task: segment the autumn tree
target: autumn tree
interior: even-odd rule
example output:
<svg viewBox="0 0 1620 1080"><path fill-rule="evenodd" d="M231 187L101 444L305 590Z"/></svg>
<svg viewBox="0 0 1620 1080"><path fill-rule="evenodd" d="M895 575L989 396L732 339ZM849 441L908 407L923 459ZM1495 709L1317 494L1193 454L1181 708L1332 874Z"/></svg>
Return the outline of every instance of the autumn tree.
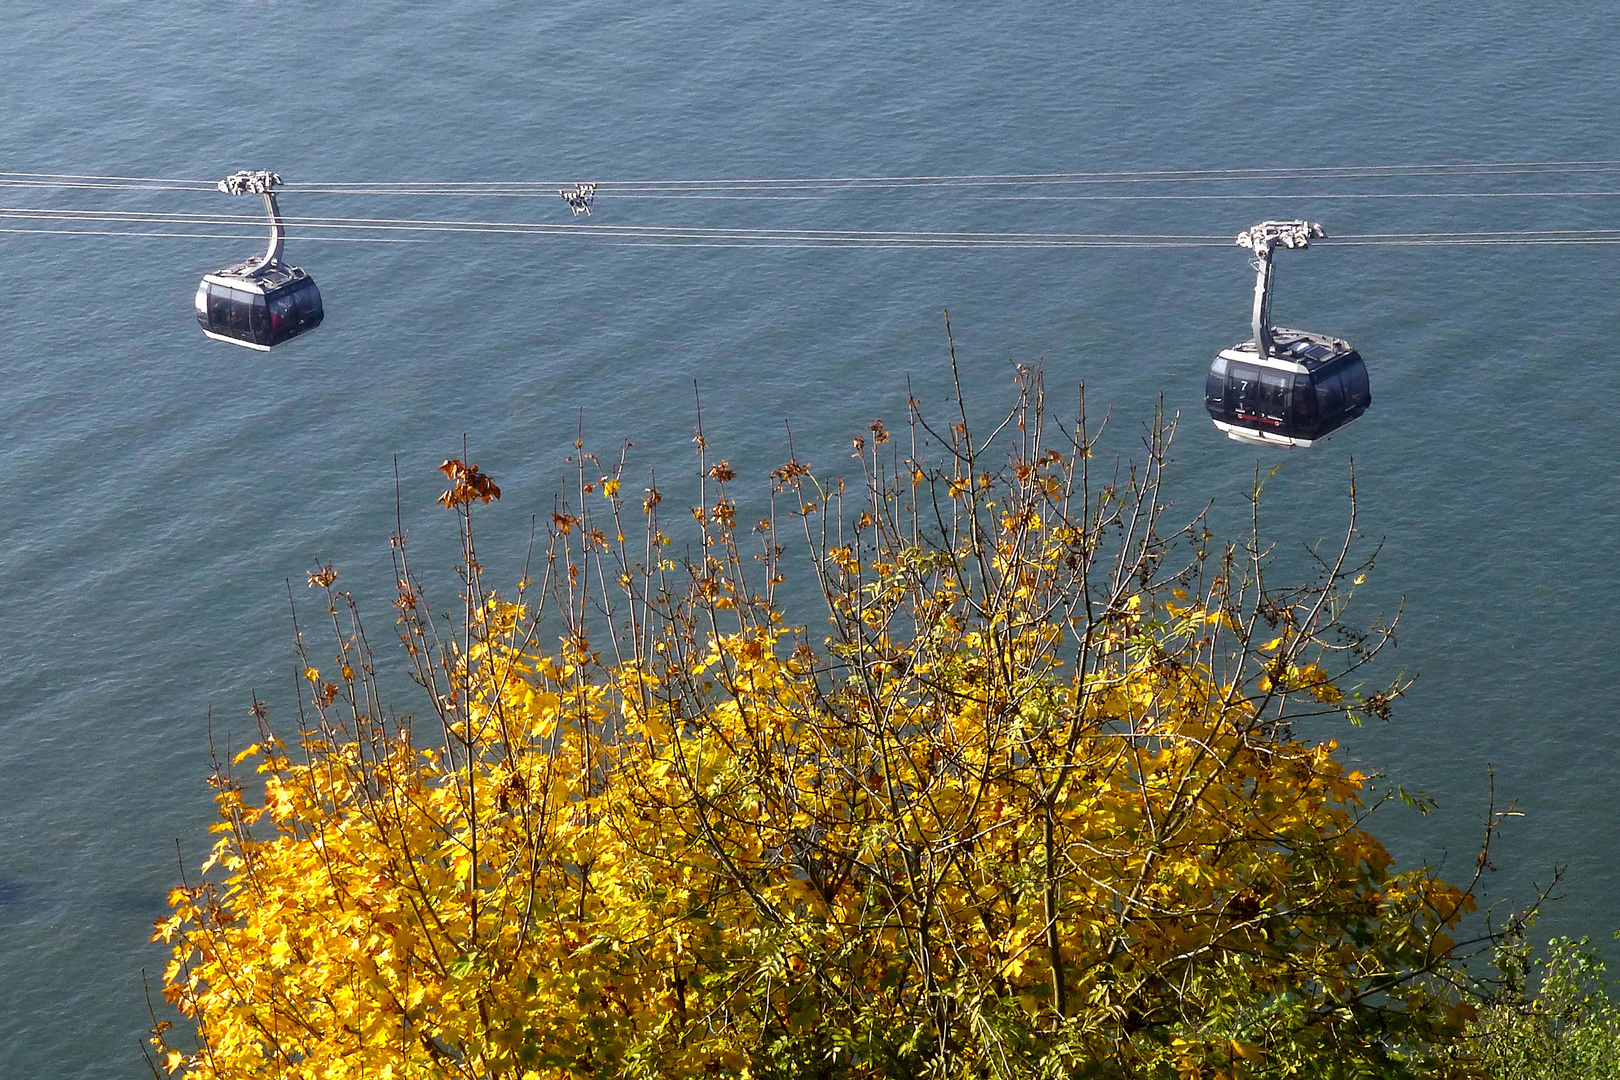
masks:
<svg viewBox="0 0 1620 1080"><path fill-rule="evenodd" d="M1021 370L1014 405L986 435L973 429L958 391L953 415L936 422L914 402L897 431L875 421L852 440L859 476L823 479L790 455L745 519L732 464L714 459L698 429L699 500L673 522L661 493L579 449L540 556L509 592L491 589L478 562L474 521L500 490L473 464L444 465L461 539L459 601L439 613L396 535L398 651L424 693L415 717L388 711L359 609L328 566L312 573L326 644L296 630L307 695L286 735L256 702L259 740L214 770L219 837L207 864L187 874L156 934L173 949L162 992L196 1031L193 1044L163 1023L153 1037L161 1068L203 1078L696 1076L866 1077L1431 1076L1471 1071L1451 1047L1469 1017L1452 933L1474 901L1424 868L1398 872L1366 822L1384 796L1338 760L1333 725L1386 715L1404 683L1366 684L1390 628L1349 625L1345 609L1363 576L1352 491L1343 542L1315 552L1314 576L1279 589L1258 522L1240 543L1218 543L1201 516L1170 527L1162 483L1174 424L1152 419L1137 463L1103 463L1083 406L1061 423L1037 371Z"/></svg>

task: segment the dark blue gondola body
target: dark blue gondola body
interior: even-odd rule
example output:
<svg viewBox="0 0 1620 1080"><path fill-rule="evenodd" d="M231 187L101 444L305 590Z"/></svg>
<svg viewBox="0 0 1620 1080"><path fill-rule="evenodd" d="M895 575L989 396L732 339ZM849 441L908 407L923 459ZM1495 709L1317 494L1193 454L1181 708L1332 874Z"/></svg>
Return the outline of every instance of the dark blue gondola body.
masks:
<svg viewBox="0 0 1620 1080"><path fill-rule="evenodd" d="M312 277L297 268L277 268L278 272L260 278L235 276L225 273L207 275L198 289L196 301L197 322L208 336L265 351L320 326L324 317L324 307L320 293Z"/></svg>
<svg viewBox="0 0 1620 1080"><path fill-rule="evenodd" d="M1216 426L1236 440L1295 446L1311 446L1363 415L1371 403L1368 371L1360 354L1346 343L1313 335L1277 330L1276 350L1268 362L1261 362L1250 342L1222 352L1213 363L1206 381L1206 406Z"/></svg>

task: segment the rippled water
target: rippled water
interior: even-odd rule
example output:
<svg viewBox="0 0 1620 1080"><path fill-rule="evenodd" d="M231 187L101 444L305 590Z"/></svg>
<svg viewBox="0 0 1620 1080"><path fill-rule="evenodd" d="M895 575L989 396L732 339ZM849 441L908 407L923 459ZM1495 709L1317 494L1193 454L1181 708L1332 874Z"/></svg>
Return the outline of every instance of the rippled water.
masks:
<svg viewBox="0 0 1620 1080"><path fill-rule="evenodd" d="M286 580L332 560L383 626L396 455L407 517L428 559L449 570L433 465L462 446L506 489L485 546L498 573L514 573L532 514L545 511L581 415L598 446L633 438L635 459L671 478L687 472L695 379L712 443L756 480L785 458L784 418L813 465L840 468L842 438L874 417L902 418L907 378L931 401L945 386L942 308L950 311L971 393L988 410L1008 389L1009 361L1042 359L1054 388L1083 380L1128 434L1158 398L1186 413L1174 490L1187 512L1213 497L1221 520L1237 521L1256 455L1216 436L1201 416L1202 375L1213 351L1246 335L1249 272L1236 248L1144 251L691 249L471 237L410 244L293 243L288 254L319 278L329 315L320 331L266 357L202 340L189 312L197 275L253 252L252 242L0 234L0 585L8 614L0 654L0 1077L131 1075L145 1018L140 973L164 962L144 938L178 869L205 848L207 733L241 739L250 690L292 708ZM85 3L6 8L0 42L0 169L208 179L248 165L304 180L861 176L1612 158L1618 48L1602 5L1535 12L1507 2L1319 5L557 4L334 5L277 0L251 5ZM1406 605L1397 662L1421 677L1393 725L1346 734L1357 756L1441 800L1435 817L1391 815L1383 828L1400 855L1471 867L1486 794L1485 767L1525 814L1500 850L1492 894L1517 897L1567 863L1566 897L1543 927L1602 935L1620 923L1615 887L1616 497L1611 248L1338 248L1281 258L1277 319L1351 337L1370 362L1374 410L1323 451L1290 456L1271 488L1267 514L1289 545L1335 532L1354 455L1366 531L1386 542L1365 612ZM1336 200L1348 191L1509 190L1512 181L1478 176L1445 184L1321 182L1307 198L1265 199L1259 182L1210 189L1254 198L1173 202L1039 201L954 189L762 202L598 200L597 223L1231 234L1265 216L1311 216L1336 233L1616 226L1614 198ZM304 197L286 208L305 214L565 220L560 202ZM2 189L5 205L241 212L220 195ZM1604 190L1609 178L1573 175L1519 188Z"/></svg>

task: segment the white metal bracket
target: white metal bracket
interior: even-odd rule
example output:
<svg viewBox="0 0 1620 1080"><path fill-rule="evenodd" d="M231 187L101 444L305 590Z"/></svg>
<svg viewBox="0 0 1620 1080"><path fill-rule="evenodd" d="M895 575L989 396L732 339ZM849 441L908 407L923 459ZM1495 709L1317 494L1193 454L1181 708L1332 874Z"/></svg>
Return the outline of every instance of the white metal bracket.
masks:
<svg viewBox="0 0 1620 1080"><path fill-rule="evenodd" d="M572 190L566 189L559 189L559 194L572 210L575 216L582 214L590 215L596 187L596 183L577 183Z"/></svg>
<svg viewBox="0 0 1620 1080"><path fill-rule="evenodd" d="M270 221L270 241L265 255L251 272L255 274L279 264L284 246L284 226L273 189L282 185L282 180L278 173L266 171L241 170L218 182L218 188L221 192L234 195L257 194L263 196Z"/></svg>
<svg viewBox="0 0 1620 1080"><path fill-rule="evenodd" d="M1239 234L1236 240L1237 245L1253 252L1255 257L1251 263L1257 274L1252 315L1254 341L1257 357L1270 357L1272 350L1270 311L1273 253L1278 246L1294 249L1308 249L1311 240L1325 238L1321 224L1302 220L1275 220L1262 222Z"/></svg>

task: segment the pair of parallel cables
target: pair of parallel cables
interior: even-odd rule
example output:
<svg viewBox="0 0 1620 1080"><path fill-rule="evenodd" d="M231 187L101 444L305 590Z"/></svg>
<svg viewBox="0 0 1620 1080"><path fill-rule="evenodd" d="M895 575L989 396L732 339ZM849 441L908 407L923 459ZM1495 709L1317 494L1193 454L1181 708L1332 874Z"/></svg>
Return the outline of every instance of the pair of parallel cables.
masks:
<svg viewBox="0 0 1620 1080"><path fill-rule="evenodd" d="M1243 191L1210 190L1209 185L1286 185L1294 189L1330 181L1451 181L1463 177L1535 178L1620 175L1620 160L1461 163L1457 164L1094 172L692 180L684 179L597 181L595 193L606 200L824 201L848 197L928 196L1003 201L1122 203L1387 200L1620 199L1620 184L1593 190ZM940 231L638 225L467 219L286 216L297 241L417 243L459 234L578 239L632 246L913 249L1050 248L1140 248L1231 247L1231 234ZM0 233L191 239L256 239L258 232L202 232L198 229L254 230L263 220L238 214L0 206ZM561 181L312 181L284 185L286 195L479 199L557 199ZM1602 245L1620 242L1620 229L1575 228L1340 234L1329 241L1338 246ZM217 192L215 182L195 179L0 171L0 187L34 191Z"/></svg>

